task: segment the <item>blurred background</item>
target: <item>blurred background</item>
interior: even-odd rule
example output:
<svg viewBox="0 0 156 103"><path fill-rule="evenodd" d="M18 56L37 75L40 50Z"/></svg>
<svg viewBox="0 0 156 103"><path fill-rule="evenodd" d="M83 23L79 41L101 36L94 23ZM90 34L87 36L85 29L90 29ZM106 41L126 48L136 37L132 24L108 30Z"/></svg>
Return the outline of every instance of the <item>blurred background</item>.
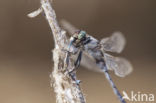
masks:
<svg viewBox="0 0 156 103"><path fill-rule="evenodd" d="M28 18L27 14L39 8L40 5L39 0L0 0L0 70L0 103L55 103L55 95L52 88L50 86L50 80L49 75L51 72L53 67L52 56L51 50L53 49L53 38L48 24L43 15L41 15L33 19ZM112 77L120 91L122 92L124 89L129 95L131 91L145 93L151 93L156 95L156 33L156 0L52 0L55 2L53 4L56 11L57 16L58 20L65 19L69 21L74 25L79 28L85 30L90 34L99 39L103 37L110 36L113 32L117 31L121 31L125 36L127 40L127 44L125 49L120 56L123 56L130 60L133 65L134 69L133 73L126 77L122 78L115 76L113 72L111 72ZM83 80L81 85L85 94L88 103L119 103L104 75L87 70L82 67L77 72L79 80Z"/></svg>

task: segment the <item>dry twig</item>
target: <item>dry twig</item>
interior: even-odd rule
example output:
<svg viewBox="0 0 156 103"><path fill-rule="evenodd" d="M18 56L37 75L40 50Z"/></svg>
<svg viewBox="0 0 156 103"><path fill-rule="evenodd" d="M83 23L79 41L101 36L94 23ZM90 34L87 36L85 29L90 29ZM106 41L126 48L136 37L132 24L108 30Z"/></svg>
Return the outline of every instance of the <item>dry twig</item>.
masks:
<svg viewBox="0 0 156 103"><path fill-rule="evenodd" d="M71 71L74 67L74 62L71 57L70 59L69 57L69 65L67 66L65 62L64 63L66 52L62 50L67 48L68 40L65 33L67 33L60 28L56 19L56 15L54 9L53 9L51 4L50 4L49 0L41 0L41 7L37 10L27 15L32 18L36 16L42 12L45 13L45 16L47 20L52 31L55 43L55 47L53 51L53 55L54 67L53 71L51 75L51 80L52 78L51 84L54 88L54 90L56 94L56 99L57 103L85 103L85 99L79 85L79 80L76 79L76 72L73 72L69 75L68 71Z"/></svg>

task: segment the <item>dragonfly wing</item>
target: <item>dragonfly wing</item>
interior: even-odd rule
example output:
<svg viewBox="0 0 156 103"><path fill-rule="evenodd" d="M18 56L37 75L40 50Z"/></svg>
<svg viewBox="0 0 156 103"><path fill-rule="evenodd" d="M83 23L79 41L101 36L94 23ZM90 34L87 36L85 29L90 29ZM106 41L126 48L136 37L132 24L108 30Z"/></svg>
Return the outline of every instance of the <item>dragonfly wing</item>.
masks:
<svg viewBox="0 0 156 103"><path fill-rule="evenodd" d="M117 32L113 33L113 35L111 37L102 39L100 42L102 45L103 50L106 51L114 52L118 53L122 52L122 51L124 48L126 41L123 35L121 34L123 33Z"/></svg>
<svg viewBox="0 0 156 103"><path fill-rule="evenodd" d="M89 70L96 72L102 72L100 73L104 72L98 67L94 58L89 55L87 54L89 53L83 52L82 60L81 61L80 65L84 67ZM75 58L79 55L76 55L72 58L74 58L75 61L77 59Z"/></svg>
<svg viewBox="0 0 156 103"><path fill-rule="evenodd" d="M69 35L73 35L75 32L76 31L78 30L76 27L67 21L65 20L61 20L60 23L63 29L67 30L68 33L69 31Z"/></svg>
<svg viewBox="0 0 156 103"><path fill-rule="evenodd" d="M105 58L106 65L108 69L109 70L113 70L117 76L122 77L124 77L132 72L133 68L130 62L124 58L118 57L114 57L110 55L105 53L104 56L104 60Z"/></svg>

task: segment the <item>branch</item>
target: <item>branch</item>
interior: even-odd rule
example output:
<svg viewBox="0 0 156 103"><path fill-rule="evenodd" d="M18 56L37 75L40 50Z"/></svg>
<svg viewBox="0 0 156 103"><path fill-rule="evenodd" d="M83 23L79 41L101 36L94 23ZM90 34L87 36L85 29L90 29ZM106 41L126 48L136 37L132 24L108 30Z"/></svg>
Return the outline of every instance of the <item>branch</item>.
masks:
<svg viewBox="0 0 156 103"><path fill-rule="evenodd" d="M79 85L79 80L76 79L76 72L72 72L69 76L69 71L71 71L74 67L74 62L72 59L72 57L69 58L69 65L67 66L65 62L66 54L66 52L61 49L66 49L68 44L68 39L67 39L65 31L64 31L60 28L56 19L56 15L54 10L50 4L49 0L41 0L41 8L40 8L36 11L29 14L28 15L30 18L35 17L41 13L42 12L44 13L47 20L52 31L55 43L55 47L53 51L53 55L54 67L52 74L50 76L52 81L51 82L51 86L53 86L56 94L56 99L57 103L85 103L85 99Z"/></svg>

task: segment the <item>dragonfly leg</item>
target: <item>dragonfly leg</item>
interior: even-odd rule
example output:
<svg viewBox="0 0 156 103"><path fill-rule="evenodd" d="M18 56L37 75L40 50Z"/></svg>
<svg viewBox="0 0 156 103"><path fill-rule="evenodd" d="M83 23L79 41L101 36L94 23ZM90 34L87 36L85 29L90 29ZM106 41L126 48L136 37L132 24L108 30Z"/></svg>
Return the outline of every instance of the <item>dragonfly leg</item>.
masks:
<svg viewBox="0 0 156 103"><path fill-rule="evenodd" d="M82 51L80 51L78 56L74 64L76 66L68 73L71 73L77 69L80 65L81 60L82 56Z"/></svg>
<svg viewBox="0 0 156 103"><path fill-rule="evenodd" d="M69 52L67 52L65 61L68 67L69 61Z"/></svg>
<svg viewBox="0 0 156 103"><path fill-rule="evenodd" d="M71 52L67 51L71 49L70 48L73 42L73 40L71 40L68 46L68 50L62 50L66 52L65 63L66 63L66 67L68 67L69 61L69 57Z"/></svg>
<svg viewBox="0 0 156 103"><path fill-rule="evenodd" d="M67 68L69 64L70 52L66 50L62 50L67 53L65 53L64 66L64 70L66 70L66 68Z"/></svg>
<svg viewBox="0 0 156 103"><path fill-rule="evenodd" d="M80 51L76 61L74 64L76 69L77 68L81 65L80 64L82 56L82 51Z"/></svg>
<svg viewBox="0 0 156 103"><path fill-rule="evenodd" d="M72 70L70 73L69 71L69 74L72 79L72 80L76 81L72 83L76 83L78 86L81 82L81 80L77 80L75 74L74 72L73 74Z"/></svg>

